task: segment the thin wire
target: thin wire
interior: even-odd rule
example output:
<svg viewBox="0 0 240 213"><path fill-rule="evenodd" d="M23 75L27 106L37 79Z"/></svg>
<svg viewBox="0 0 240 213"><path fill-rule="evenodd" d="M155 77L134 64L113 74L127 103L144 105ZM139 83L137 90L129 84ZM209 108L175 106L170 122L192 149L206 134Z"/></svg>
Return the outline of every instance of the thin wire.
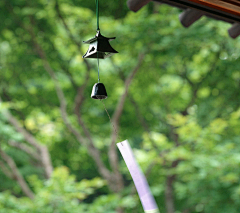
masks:
<svg viewBox="0 0 240 213"><path fill-rule="evenodd" d="M97 30L100 30L99 25L99 1L97 0L95 0L96 4L96 11L97 25ZM99 66L99 55L97 51L97 58L98 72L98 84L100 81Z"/></svg>
<svg viewBox="0 0 240 213"><path fill-rule="evenodd" d="M96 4L96 11L97 25L97 30L100 30L99 25L99 1L97 0L95 0Z"/></svg>
<svg viewBox="0 0 240 213"><path fill-rule="evenodd" d="M99 69L99 62L98 51L97 53L97 57L98 71L98 84L100 82L100 78Z"/></svg>
<svg viewBox="0 0 240 213"><path fill-rule="evenodd" d="M104 103L101 99L99 99L103 105L106 112L110 121L110 124L111 122L113 128L116 135L116 138L118 138L118 133L114 125L108 112ZM99 25L99 1L97 0L95 0L96 4L96 10L97 26L97 30L100 30ZM98 51L97 53L97 57L98 73L98 84L100 81L99 66L99 62Z"/></svg>
<svg viewBox="0 0 240 213"><path fill-rule="evenodd" d="M118 133L113 123L109 114L103 101L100 99L100 101L101 101L108 116L111 124L112 124L112 126L116 135L116 138L118 138Z"/></svg>

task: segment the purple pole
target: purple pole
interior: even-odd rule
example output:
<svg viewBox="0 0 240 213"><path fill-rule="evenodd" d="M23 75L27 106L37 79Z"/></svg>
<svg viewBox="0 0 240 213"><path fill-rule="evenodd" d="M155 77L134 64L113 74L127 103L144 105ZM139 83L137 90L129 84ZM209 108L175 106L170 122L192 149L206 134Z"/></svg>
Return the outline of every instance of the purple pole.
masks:
<svg viewBox="0 0 240 213"><path fill-rule="evenodd" d="M147 181L138 164L135 159L131 148L127 140L124 141L119 143L117 143L118 149L119 149L126 164L131 175L137 190L145 213L159 213L159 211L154 198L151 192Z"/></svg>

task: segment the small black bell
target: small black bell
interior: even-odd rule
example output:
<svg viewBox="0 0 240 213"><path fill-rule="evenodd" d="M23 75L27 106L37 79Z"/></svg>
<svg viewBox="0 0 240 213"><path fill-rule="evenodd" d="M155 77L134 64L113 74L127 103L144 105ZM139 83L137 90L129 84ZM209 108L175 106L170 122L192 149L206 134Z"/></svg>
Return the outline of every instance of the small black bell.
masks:
<svg viewBox="0 0 240 213"><path fill-rule="evenodd" d="M108 38L101 35L100 30L98 30L96 36L93 38L86 41L83 41L83 43L90 44L88 51L83 55L83 58L95 58L104 59L111 56L116 53L118 53L117 51L112 48L109 42L110 41L115 39L117 37Z"/></svg>
<svg viewBox="0 0 240 213"><path fill-rule="evenodd" d="M91 95L91 98L96 99L106 99L107 97L107 93L105 87L103 83L98 83L94 84Z"/></svg>

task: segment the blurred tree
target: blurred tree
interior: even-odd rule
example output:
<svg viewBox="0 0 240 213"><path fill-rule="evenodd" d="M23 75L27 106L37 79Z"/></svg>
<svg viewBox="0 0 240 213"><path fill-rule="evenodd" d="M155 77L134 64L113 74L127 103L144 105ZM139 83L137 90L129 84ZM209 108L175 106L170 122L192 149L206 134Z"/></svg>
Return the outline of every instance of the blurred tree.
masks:
<svg viewBox="0 0 240 213"><path fill-rule="evenodd" d="M239 40L230 40L226 32L227 24L203 18L188 29L183 29L178 22L176 9L160 5L158 13L150 14L146 8L135 14L116 13L117 4L109 5L109 9L101 9L104 15L112 14L113 17L101 17L100 28L105 36L117 36L112 46L121 53L100 62L100 76L107 89L109 98L104 102L112 118L112 122L119 133L118 137L110 124L101 102L90 98L91 87L97 81L96 60L83 60L82 56L88 47L82 45L82 41L94 36L96 26L95 13L85 7L89 7L93 10L93 2L55 1L39 0L31 2L18 0L10 1L5 0L0 2L0 7L4 9L0 16L3 23L0 27L0 84L1 90L0 121L1 141L0 164L1 191L9 190L18 197L25 195L35 200L24 198L15 198L7 192L2 192L0 198L3 212L37 212L43 208L48 212L116 212L142 212L141 208L126 167L119 157L115 143L129 137L133 145L137 158L146 174L161 211L169 213L180 212L237 212L240 207L239 200L238 141L240 84L239 59ZM86 194L80 190L74 178L70 177L66 169L52 169L61 166L67 166L80 185L86 183L83 179L92 179L98 176L102 178L86 186ZM103 186L104 178L108 187L98 188Z"/></svg>

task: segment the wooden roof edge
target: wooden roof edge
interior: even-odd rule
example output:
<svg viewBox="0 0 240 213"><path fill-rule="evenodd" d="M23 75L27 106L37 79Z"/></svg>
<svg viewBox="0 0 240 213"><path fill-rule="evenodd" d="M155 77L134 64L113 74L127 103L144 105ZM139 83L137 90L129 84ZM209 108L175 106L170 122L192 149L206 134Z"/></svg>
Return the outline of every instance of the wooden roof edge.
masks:
<svg viewBox="0 0 240 213"><path fill-rule="evenodd" d="M151 1L153 0L128 0L127 3L128 8L133 11L136 12L141 9L141 8L147 4Z"/></svg>
<svg viewBox="0 0 240 213"><path fill-rule="evenodd" d="M189 0L189 1L206 6L207 7L213 8L219 10L235 15L240 16L240 2L233 0L217 0L219 1L213 0Z"/></svg>
<svg viewBox="0 0 240 213"><path fill-rule="evenodd" d="M229 28L228 33L231 38L237 38L240 34L240 1L234 0L224 0L226 1L221 0L215 1L217 0L153 0L154 1L176 7L184 11L179 16L180 21L184 27L188 27L192 25L196 21L204 15L205 16L232 24L232 27ZM127 4L130 10L136 12L152 0L128 0ZM222 2L222 7L227 5L230 7L226 9L219 9L220 5L218 7L214 6L208 6L217 2ZM202 4L198 4L201 1Z"/></svg>
<svg viewBox="0 0 240 213"><path fill-rule="evenodd" d="M240 1L232 0L224 0L226 1L221 0L215 1L217 0L154 0L154 1L167 4L173 6L177 7L181 9L185 9L190 8L204 11L205 12L209 15L210 18L210 15L218 17L215 19L219 20L223 20L229 23L233 23L238 22L240 23ZM151 1L152 0L127 0L127 4L130 10L136 12Z"/></svg>

